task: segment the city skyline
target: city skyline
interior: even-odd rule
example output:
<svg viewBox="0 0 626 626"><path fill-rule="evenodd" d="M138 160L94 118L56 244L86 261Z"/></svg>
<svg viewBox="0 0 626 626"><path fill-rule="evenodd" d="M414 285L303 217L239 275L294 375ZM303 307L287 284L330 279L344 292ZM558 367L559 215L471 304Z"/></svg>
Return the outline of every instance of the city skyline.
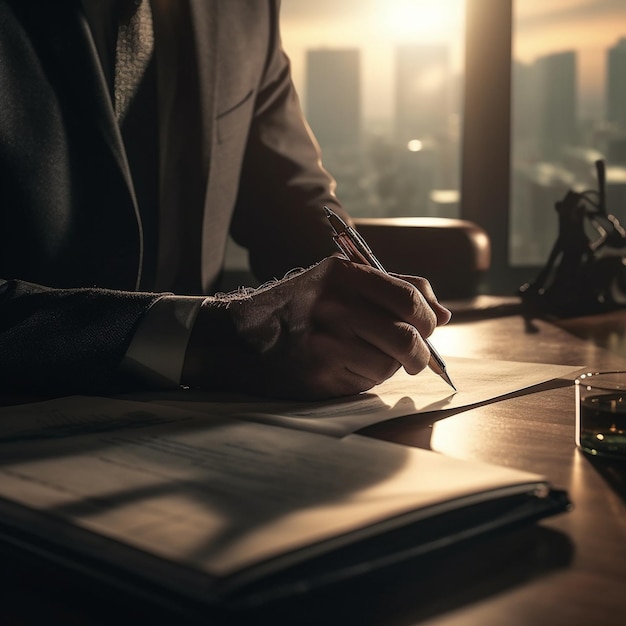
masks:
<svg viewBox="0 0 626 626"><path fill-rule="evenodd" d="M458 73L462 72L463 0L439 0L435 3L424 0L343 0L340 4L326 0L310 3L300 0L282 0L282 25L284 46L292 61L294 81L299 92L305 98L306 54L311 49L349 47L360 49L362 58L362 87L363 115L366 120L389 119L393 117L393 62L396 46L405 43L447 43L450 47L452 68ZM525 0L516 4L515 19L514 58L520 62L530 63L547 54L572 50L578 53L577 66L581 115L598 116L604 106L606 61L606 51L626 34L626 3L620 0Z"/></svg>

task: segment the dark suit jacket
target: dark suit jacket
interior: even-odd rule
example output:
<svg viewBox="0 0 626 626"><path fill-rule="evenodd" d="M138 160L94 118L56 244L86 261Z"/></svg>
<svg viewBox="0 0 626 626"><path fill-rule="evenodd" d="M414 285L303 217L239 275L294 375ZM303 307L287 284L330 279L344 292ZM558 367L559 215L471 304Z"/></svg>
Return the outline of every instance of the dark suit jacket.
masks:
<svg viewBox="0 0 626 626"><path fill-rule="evenodd" d="M228 232L249 251L252 269L261 280L282 276L289 268L309 265L335 250L322 205L336 206L330 178L319 164L319 152L303 120L278 37L278 0L176 0L183 7L174 59L158 62L171 84L161 98L166 104L159 126L161 175L156 279L140 293L141 278L143 229L122 139L114 117L107 87L79 0L0 0L0 388L97 390L109 387L139 319L156 297L151 291L209 294L219 279Z"/></svg>

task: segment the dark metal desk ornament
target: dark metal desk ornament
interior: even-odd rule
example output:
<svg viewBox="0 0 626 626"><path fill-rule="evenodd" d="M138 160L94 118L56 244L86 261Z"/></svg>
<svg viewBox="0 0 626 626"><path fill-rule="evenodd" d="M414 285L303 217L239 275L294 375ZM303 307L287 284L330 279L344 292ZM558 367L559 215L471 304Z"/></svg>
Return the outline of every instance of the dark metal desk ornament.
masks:
<svg viewBox="0 0 626 626"><path fill-rule="evenodd" d="M522 301L522 312L526 318L564 318L605 312L626 306L626 231L615 217L607 212L605 192L605 162L600 160L595 163L599 189L580 192L568 191L564 198L555 205L559 222L559 233L545 266L539 273L534 281L521 286L519 291Z"/></svg>

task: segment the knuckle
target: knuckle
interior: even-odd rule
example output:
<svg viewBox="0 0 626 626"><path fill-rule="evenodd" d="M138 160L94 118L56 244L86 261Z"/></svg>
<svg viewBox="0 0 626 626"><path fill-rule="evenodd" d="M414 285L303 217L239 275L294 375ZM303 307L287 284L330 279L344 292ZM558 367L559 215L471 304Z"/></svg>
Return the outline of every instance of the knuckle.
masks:
<svg viewBox="0 0 626 626"><path fill-rule="evenodd" d="M406 317L412 318L420 309L423 304L423 299L419 291L410 283L404 281L397 285L397 302Z"/></svg>
<svg viewBox="0 0 626 626"><path fill-rule="evenodd" d="M418 333L415 327L407 323L402 323L398 325L398 333L400 341L400 345L405 347L405 349L413 349L413 347L418 340Z"/></svg>
<svg viewBox="0 0 626 626"><path fill-rule="evenodd" d="M409 324L400 324L398 336L399 337L398 352L400 356L399 360L404 366L409 373L416 373L422 370L426 365L430 357L428 349L420 334L416 328Z"/></svg>
<svg viewBox="0 0 626 626"><path fill-rule="evenodd" d="M404 365L406 371L410 374L416 374L420 372L425 369L429 361L429 357L427 353L419 353L412 361Z"/></svg>
<svg viewBox="0 0 626 626"><path fill-rule="evenodd" d="M417 276L414 279L413 283L418 290L423 293L431 291L432 289L430 282L426 278Z"/></svg>
<svg viewBox="0 0 626 626"><path fill-rule="evenodd" d="M397 324L396 339L396 351L401 356L401 360L411 359L414 354L419 350L420 337L416 328L410 324L404 323Z"/></svg>
<svg viewBox="0 0 626 626"><path fill-rule="evenodd" d="M437 324L437 319L435 313L425 299L420 291L413 289L411 292L411 299L409 303L409 309L407 319L412 321L416 326L420 334L428 336L433 332Z"/></svg>

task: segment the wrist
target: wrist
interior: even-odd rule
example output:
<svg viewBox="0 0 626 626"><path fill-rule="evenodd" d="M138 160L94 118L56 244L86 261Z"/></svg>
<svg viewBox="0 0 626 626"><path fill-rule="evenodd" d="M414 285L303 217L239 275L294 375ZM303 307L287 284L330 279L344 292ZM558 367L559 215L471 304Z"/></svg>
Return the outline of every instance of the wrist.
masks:
<svg viewBox="0 0 626 626"><path fill-rule="evenodd" d="M200 308L190 335L185 354L181 377L181 385L193 388L201 388L215 390L232 390L238 387L237 381L240 375L237 371L243 367L242 358L245 347L234 322L232 309L238 307L236 302L224 302L217 300L207 299Z"/></svg>

